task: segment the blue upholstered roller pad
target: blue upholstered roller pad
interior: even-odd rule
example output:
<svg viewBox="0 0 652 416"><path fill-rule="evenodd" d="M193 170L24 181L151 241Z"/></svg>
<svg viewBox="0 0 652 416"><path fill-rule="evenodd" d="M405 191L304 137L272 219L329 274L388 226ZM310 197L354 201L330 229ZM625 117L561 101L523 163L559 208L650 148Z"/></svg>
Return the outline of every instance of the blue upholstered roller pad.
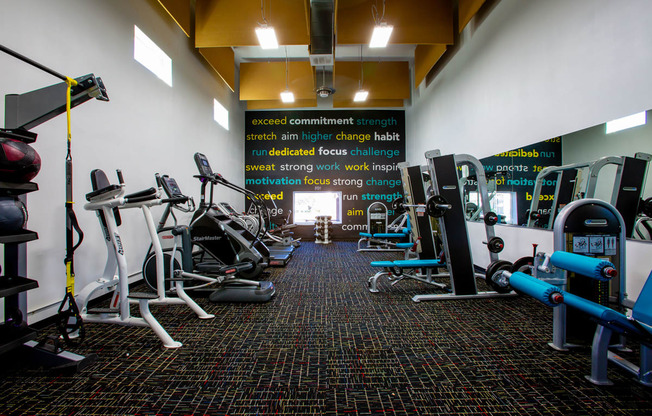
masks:
<svg viewBox="0 0 652 416"><path fill-rule="evenodd" d="M372 236L372 234L371 233L361 232L358 234L362 237L367 238L371 238Z"/></svg>
<svg viewBox="0 0 652 416"><path fill-rule="evenodd" d="M557 287L541 281L529 275L519 272L514 272L510 278L510 286L516 290L530 296L551 307L555 307L559 305L551 302L551 295L554 293L562 293L561 289Z"/></svg>
<svg viewBox="0 0 652 416"><path fill-rule="evenodd" d="M595 279L602 281L608 281L612 277L603 275L603 270L608 267L615 268L615 267L611 262L604 260L567 252L561 251L556 251L551 255L550 259L553 265L557 267Z"/></svg>
<svg viewBox="0 0 652 416"><path fill-rule="evenodd" d="M642 334L643 332L640 328L636 326L624 315L608 307L596 303L570 293L564 292L564 304L579 310L589 315L597 320L600 324L621 332L626 329L629 333Z"/></svg>
<svg viewBox="0 0 652 416"><path fill-rule="evenodd" d="M412 248L414 244L412 243L397 243L394 245L398 248L404 249L408 249Z"/></svg>
<svg viewBox="0 0 652 416"><path fill-rule="evenodd" d="M376 233L372 235L375 238L404 238L406 235L402 233Z"/></svg>
<svg viewBox="0 0 652 416"><path fill-rule="evenodd" d="M648 326L652 326L652 271L648 277L637 299L632 311L632 317L638 321L648 325Z"/></svg>
<svg viewBox="0 0 652 416"><path fill-rule="evenodd" d="M389 267L412 268L421 268L440 267L444 267L444 265L441 261L437 260L420 260L407 260L385 261L374 261L369 264L373 267Z"/></svg>
<svg viewBox="0 0 652 416"><path fill-rule="evenodd" d="M414 268L443 267L444 265L440 260L432 259L426 259L422 260L397 260L393 262L396 266L404 268Z"/></svg>
<svg viewBox="0 0 652 416"><path fill-rule="evenodd" d="M386 268L395 267L394 262L390 261L374 261L369 264L373 267L379 267Z"/></svg>

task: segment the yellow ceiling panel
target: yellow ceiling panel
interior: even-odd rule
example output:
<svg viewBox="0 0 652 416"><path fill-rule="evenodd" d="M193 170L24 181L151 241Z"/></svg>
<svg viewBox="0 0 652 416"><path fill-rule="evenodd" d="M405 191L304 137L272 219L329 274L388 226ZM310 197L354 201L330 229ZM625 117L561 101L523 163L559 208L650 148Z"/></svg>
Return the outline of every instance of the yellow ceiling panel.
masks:
<svg viewBox="0 0 652 416"><path fill-rule="evenodd" d="M401 100L410 98L410 77L409 62L362 62L362 88L369 91L369 100ZM336 61L334 68L334 86L336 92L333 100L347 100L352 98L358 90L361 77L361 62L349 61Z"/></svg>
<svg viewBox="0 0 652 416"><path fill-rule="evenodd" d="M415 89L421 83L431 69L444 53L447 49L447 45L417 45L415 52L414 70L415 74Z"/></svg>
<svg viewBox="0 0 652 416"><path fill-rule="evenodd" d="M485 0L459 0L459 10L458 14L459 16L459 32L461 33L464 28L481 7L484 4Z"/></svg>
<svg viewBox="0 0 652 416"><path fill-rule="evenodd" d="M286 62L266 62L244 63L240 63L240 100L278 100L281 92L286 90ZM287 67L287 71L288 79L287 84L289 88L294 94L296 100L309 99L315 99L313 71L309 61L289 61Z"/></svg>
<svg viewBox="0 0 652 416"><path fill-rule="evenodd" d="M390 40L390 44L452 44L454 39L453 32L453 5L452 0L387 0L385 10L385 21L394 27ZM380 9L378 13L382 14L382 3L371 0L349 0L338 2L336 11L337 31L337 39L339 44L367 44L370 40L374 24L372 13L372 5L378 2Z"/></svg>
<svg viewBox="0 0 652 416"><path fill-rule="evenodd" d="M191 26L191 0L157 0L168 13L176 23L177 23L187 36L190 36Z"/></svg>
<svg viewBox="0 0 652 416"><path fill-rule="evenodd" d="M252 46L259 45L254 31L259 23L263 22L260 2L251 0L245 1L219 0L196 0L195 35L196 47ZM306 17L309 12L309 0L289 0L273 1L269 0L264 2L265 6L265 17L270 26L274 27L278 41L280 45L308 45L310 40L308 22Z"/></svg>
<svg viewBox="0 0 652 416"><path fill-rule="evenodd" d="M369 99L363 102L355 102L351 99L337 99L333 98L333 108L362 108L391 107L395 107L399 108L404 106L404 100L373 100Z"/></svg>
<svg viewBox="0 0 652 416"><path fill-rule="evenodd" d="M247 101L247 109L250 110L276 109L293 108L317 107L317 100L315 97L314 99L296 100L292 103L284 103L279 100L255 100Z"/></svg>
<svg viewBox="0 0 652 416"><path fill-rule="evenodd" d="M222 47L220 48L200 48L198 49L200 53L224 81L229 87L231 91L235 91L235 61L233 49L229 47Z"/></svg>

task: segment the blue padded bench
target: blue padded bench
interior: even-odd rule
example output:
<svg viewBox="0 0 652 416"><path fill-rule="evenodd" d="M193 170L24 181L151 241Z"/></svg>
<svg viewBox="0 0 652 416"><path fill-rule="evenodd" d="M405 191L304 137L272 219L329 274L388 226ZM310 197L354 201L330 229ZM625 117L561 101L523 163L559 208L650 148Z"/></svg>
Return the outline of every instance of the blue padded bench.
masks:
<svg viewBox="0 0 652 416"><path fill-rule="evenodd" d="M358 251L403 251L412 247L412 243L400 243L391 240L398 240L408 238L410 237L410 230L407 228L403 228L401 233L374 233L360 232L359 234L360 238L358 242ZM363 243L366 243L366 247L362 247Z"/></svg>

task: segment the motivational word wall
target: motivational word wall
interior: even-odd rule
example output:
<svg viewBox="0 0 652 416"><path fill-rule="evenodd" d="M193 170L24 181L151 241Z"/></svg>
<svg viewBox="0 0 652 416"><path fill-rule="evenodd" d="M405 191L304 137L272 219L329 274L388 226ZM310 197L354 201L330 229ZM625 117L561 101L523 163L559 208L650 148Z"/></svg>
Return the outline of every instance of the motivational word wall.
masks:
<svg viewBox="0 0 652 416"><path fill-rule="evenodd" d="M380 201L387 205L392 217L391 202L404 194L397 164L405 160L405 111L389 110L358 110L349 111L247 111L245 115L245 187L262 197L270 208L276 206L275 214L286 217L292 211L291 220L300 223L299 219L314 211L322 215L320 208L326 209L330 201L319 200L327 193L334 193L339 210L333 225L334 239L347 239L358 238L359 231L366 231L366 209L373 201ZM295 232L299 237L312 238L312 226L296 227ZM295 197L304 202L295 204Z"/></svg>
<svg viewBox="0 0 652 416"><path fill-rule="evenodd" d="M486 158L480 159L486 173L489 177L497 172L504 172L504 175L498 175L496 182L498 192L513 192L516 196L516 224L527 225L527 212L530 208L534 188L537 176L542 169L549 166L559 166L562 162L562 155L561 136L528 146L508 151ZM551 206L556 186L556 178L553 174L544 183L542 187L538 211L543 214L548 214Z"/></svg>

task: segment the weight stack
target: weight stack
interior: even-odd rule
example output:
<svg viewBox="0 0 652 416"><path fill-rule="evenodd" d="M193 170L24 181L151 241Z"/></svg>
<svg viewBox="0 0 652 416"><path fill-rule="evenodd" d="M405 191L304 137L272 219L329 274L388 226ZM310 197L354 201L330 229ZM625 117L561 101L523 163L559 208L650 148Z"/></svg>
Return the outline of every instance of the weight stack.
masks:
<svg viewBox="0 0 652 416"><path fill-rule="evenodd" d="M330 244L332 241L332 237L333 229L332 225L331 216L316 216L315 219L314 235L316 244Z"/></svg>

